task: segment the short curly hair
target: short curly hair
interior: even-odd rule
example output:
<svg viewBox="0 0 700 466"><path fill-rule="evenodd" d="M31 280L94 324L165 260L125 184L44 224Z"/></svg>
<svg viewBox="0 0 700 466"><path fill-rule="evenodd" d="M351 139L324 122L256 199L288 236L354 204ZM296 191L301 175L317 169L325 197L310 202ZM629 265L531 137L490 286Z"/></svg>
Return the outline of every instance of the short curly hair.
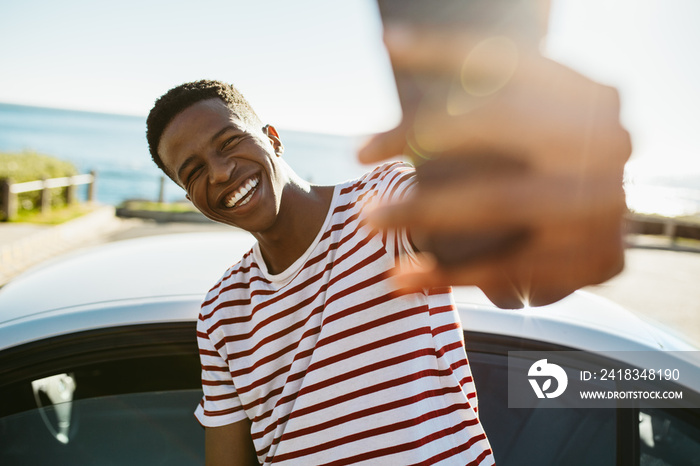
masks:
<svg viewBox="0 0 700 466"><path fill-rule="evenodd" d="M158 152L158 146L163 133L168 124L180 113L194 104L203 100L214 98L219 98L226 104L231 111L247 124L257 127L262 127L261 121L246 99L233 85L214 80L201 80L193 82L185 83L171 89L156 101L147 118L146 124L147 128L146 133L150 153L154 162L164 173L173 178L172 174L167 170Z"/></svg>

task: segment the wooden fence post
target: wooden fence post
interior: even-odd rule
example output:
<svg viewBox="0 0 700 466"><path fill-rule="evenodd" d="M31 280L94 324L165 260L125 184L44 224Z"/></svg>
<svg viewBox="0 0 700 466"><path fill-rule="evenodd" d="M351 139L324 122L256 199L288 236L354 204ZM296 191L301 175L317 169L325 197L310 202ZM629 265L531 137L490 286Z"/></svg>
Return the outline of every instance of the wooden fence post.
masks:
<svg viewBox="0 0 700 466"><path fill-rule="evenodd" d="M2 220L7 221L13 220L17 213L17 196L13 193L11 188L13 183L11 178L0 180L0 196L2 196L2 204L1 206Z"/></svg>
<svg viewBox="0 0 700 466"><path fill-rule="evenodd" d="M160 185L158 201L160 204L164 203L165 196L165 192L166 180L164 175L161 175L160 180Z"/></svg>
<svg viewBox="0 0 700 466"><path fill-rule="evenodd" d="M94 202L96 193L96 187L97 173L94 169L90 173L92 177L92 181L88 185L88 191L87 198L88 202Z"/></svg>
<svg viewBox="0 0 700 466"><path fill-rule="evenodd" d="M50 194L49 189L46 182L47 178L42 176L43 186L40 192L40 211L42 215L47 214L50 210L51 205L50 198Z"/></svg>
<svg viewBox="0 0 700 466"><path fill-rule="evenodd" d="M76 198L75 193L76 189L76 185L74 182L73 176L70 176L70 182L68 186L66 188L65 197L65 201L67 206L70 206L75 203Z"/></svg>

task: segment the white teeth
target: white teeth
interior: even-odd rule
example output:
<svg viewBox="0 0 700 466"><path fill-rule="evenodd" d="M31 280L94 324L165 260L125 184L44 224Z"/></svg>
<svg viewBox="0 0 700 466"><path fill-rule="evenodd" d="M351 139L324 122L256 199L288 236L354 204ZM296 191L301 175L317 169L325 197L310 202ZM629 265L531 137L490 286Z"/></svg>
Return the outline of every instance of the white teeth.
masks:
<svg viewBox="0 0 700 466"><path fill-rule="evenodd" d="M228 208L235 207L237 203L247 195L258 185L259 181L257 178L249 180L232 195L225 204ZM250 198L246 198L240 205L244 205L249 202Z"/></svg>
<svg viewBox="0 0 700 466"><path fill-rule="evenodd" d="M242 201L240 202L239 206L242 206L248 203L249 202L251 197L248 197L246 198Z"/></svg>

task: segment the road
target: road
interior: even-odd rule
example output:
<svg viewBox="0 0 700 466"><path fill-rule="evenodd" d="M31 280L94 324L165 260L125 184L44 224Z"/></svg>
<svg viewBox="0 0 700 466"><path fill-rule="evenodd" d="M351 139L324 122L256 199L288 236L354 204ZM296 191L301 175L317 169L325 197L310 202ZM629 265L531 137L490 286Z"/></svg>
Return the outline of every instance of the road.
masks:
<svg viewBox="0 0 700 466"><path fill-rule="evenodd" d="M622 273L604 284L585 288L586 290L610 299L629 309L649 318L674 331L683 334L700 348L700 252L696 252L638 248L629 248L626 253L626 267Z"/></svg>

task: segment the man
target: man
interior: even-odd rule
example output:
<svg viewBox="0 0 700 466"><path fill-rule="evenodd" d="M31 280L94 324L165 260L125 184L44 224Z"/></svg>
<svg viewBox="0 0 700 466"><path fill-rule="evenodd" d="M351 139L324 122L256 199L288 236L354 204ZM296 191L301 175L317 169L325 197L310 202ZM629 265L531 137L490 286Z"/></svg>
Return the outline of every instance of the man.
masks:
<svg viewBox="0 0 700 466"><path fill-rule="evenodd" d="M275 127L262 124L243 97L232 86L213 81L201 81L176 87L159 99L148 117L148 143L155 162L184 189L195 206L213 220L247 230L257 238L257 244L212 287L203 304L198 325L204 397L195 414L206 429L207 464L343 464L361 462L376 464L493 464L492 452L477 415L476 391L462 340L462 331L449 287L402 289L392 280L397 268L416 262L421 238L412 238L408 228L377 228L368 219L372 208L404 199L414 188L413 168L402 163L384 164L361 178L332 187L312 185L299 178L283 159L283 146Z"/></svg>

